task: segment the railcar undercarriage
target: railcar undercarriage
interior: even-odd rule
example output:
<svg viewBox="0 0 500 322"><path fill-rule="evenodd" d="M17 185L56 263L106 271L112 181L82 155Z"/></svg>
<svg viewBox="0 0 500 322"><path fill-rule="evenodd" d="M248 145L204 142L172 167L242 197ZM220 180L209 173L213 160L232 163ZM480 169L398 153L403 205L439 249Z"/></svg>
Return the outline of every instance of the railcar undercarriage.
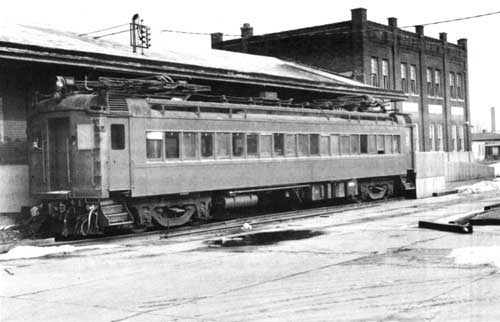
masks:
<svg viewBox="0 0 500 322"><path fill-rule="evenodd" d="M128 198L123 194L116 194L107 200L86 199L46 200L31 209L31 216L36 218L35 222L43 222L41 229L45 235L54 235L66 238L92 236L126 231L141 232L150 229L167 229L195 222L207 222L215 220L229 219L241 210L252 213L279 209L288 210L295 207L313 206L318 203L354 201L358 202L383 199L402 194L405 190L399 177L375 178L367 180L350 180L335 182L327 182L255 189L215 192L203 194L192 194L184 196L162 196L143 198Z"/></svg>

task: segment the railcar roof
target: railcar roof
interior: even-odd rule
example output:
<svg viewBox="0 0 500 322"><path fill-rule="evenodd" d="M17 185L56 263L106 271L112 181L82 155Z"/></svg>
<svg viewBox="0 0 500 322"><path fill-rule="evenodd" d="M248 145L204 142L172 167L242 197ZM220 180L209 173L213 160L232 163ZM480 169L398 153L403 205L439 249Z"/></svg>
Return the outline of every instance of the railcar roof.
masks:
<svg viewBox="0 0 500 322"><path fill-rule="evenodd" d="M277 85L293 82L297 86L301 86L307 90L316 90L321 89L341 93L353 93L368 94L380 97L398 100L404 99L404 93L376 88L333 73L296 63L282 60L272 57L245 54L213 49L184 51L160 48L146 51L144 55L132 53L130 46L111 41L93 38L89 36L79 36L77 33L24 25L4 24L0 26L0 57L23 60L28 59L43 62L55 62L62 64L85 66L123 71L164 72L180 76L189 76L235 82L264 81Z"/></svg>

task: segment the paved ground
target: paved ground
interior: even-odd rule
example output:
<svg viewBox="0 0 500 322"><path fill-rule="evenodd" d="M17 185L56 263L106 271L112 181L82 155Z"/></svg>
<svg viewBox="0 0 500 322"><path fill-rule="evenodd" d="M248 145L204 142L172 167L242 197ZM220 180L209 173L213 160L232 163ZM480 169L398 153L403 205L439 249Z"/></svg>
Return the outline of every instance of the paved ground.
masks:
<svg viewBox="0 0 500 322"><path fill-rule="evenodd" d="M417 220L434 220L479 209L485 205L500 202L500 193L490 193L453 195L436 198L400 201L368 210L359 210L268 227L272 229L313 229L324 233L318 236L266 245L225 248L208 247L204 240L175 239L159 240L138 240L78 249L67 248L65 253L34 259L0 260L0 321L196 321L451 321L498 321L500 314L500 273L494 264L458 264L449 256L453 249L468 247L487 247L500 246L500 227L477 227L472 235L466 235L418 229Z"/></svg>

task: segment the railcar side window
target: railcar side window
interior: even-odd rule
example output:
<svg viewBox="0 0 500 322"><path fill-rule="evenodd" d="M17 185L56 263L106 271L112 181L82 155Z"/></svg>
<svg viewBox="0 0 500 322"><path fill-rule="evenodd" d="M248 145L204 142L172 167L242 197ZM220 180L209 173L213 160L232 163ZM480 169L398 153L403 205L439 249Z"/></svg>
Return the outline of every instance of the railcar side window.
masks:
<svg viewBox="0 0 500 322"><path fill-rule="evenodd" d="M331 135L330 141L331 145L331 154L334 155L338 155L339 153L339 136L337 135Z"/></svg>
<svg viewBox="0 0 500 322"><path fill-rule="evenodd" d="M319 155L319 134L311 134L310 137L310 154L313 155Z"/></svg>
<svg viewBox="0 0 500 322"><path fill-rule="evenodd" d="M341 150L340 151L341 155L349 155L350 153L350 136L341 136L341 142L340 146Z"/></svg>
<svg viewBox="0 0 500 322"><path fill-rule="evenodd" d="M175 159L179 158L179 133L175 132L166 132L165 135L165 157L168 159Z"/></svg>
<svg viewBox="0 0 500 322"><path fill-rule="evenodd" d="M218 133L216 134L217 142L217 157L220 158L228 158L230 157L231 141L231 133Z"/></svg>
<svg viewBox="0 0 500 322"><path fill-rule="evenodd" d="M364 135L360 135L360 153L363 154L367 154L368 152L368 136L363 134Z"/></svg>
<svg viewBox="0 0 500 322"><path fill-rule="evenodd" d="M125 149L125 128L123 124L111 124L111 148L114 150L121 150Z"/></svg>
<svg viewBox="0 0 500 322"><path fill-rule="evenodd" d="M296 136L293 134L286 134L285 137L285 150L286 148L285 155L288 156L296 156Z"/></svg>
<svg viewBox="0 0 500 322"><path fill-rule="evenodd" d="M390 154L392 154L393 153L392 148L392 136L390 135L385 135L385 153Z"/></svg>
<svg viewBox="0 0 500 322"><path fill-rule="evenodd" d="M163 132L146 132L146 154L148 159L161 159L162 155L163 137Z"/></svg>
<svg viewBox="0 0 500 322"><path fill-rule="evenodd" d="M275 133L273 134L274 142L274 156L283 156L284 154L284 134L279 133Z"/></svg>
<svg viewBox="0 0 500 322"><path fill-rule="evenodd" d="M356 135L351 135L351 153L354 154L359 154L360 152L360 135L354 134Z"/></svg>
<svg viewBox="0 0 500 322"><path fill-rule="evenodd" d="M86 150L93 149L94 147L94 125L92 124L77 124L77 146L79 150Z"/></svg>
<svg viewBox="0 0 500 322"><path fill-rule="evenodd" d="M233 133L232 136L232 142L233 156L239 157L243 156L244 152L244 133Z"/></svg>
<svg viewBox="0 0 500 322"><path fill-rule="evenodd" d="M258 134L254 133L249 133L251 134L247 134L247 140L246 138L247 144L247 156L249 157L253 157L258 155Z"/></svg>
<svg viewBox="0 0 500 322"><path fill-rule="evenodd" d="M392 139L393 145L393 153L400 153L400 137L399 135L395 135L394 137L393 135L393 141Z"/></svg>
<svg viewBox="0 0 500 322"><path fill-rule="evenodd" d="M330 137L328 136L323 135L321 136L320 137L320 154L323 155L328 155L330 154L329 147L330 142L329 141Z"/></svg>
<svg viewBox="0 0 500 322"><path fill-rule="evenodd" d="M384 136L382 135L377 135L377 145L376 150L377 148L377 154L385 154L384 145Z"/></svg>
<svg viewBox="0 0 500 322"><path fill-rule="evenodd" d="M191 160L192 159L196 159L196 149L197 133L191 132L184 132L182 136L183 140L182 149L182 157L185 159Z"/></svg>
<svg viewBox="0 0 500 322"><path fill-rule="evenodd" d="M270 135L261 135L260 140L261 156L265 157L269 157L271 156L272 146L272 136Z"/></svg>
<svg viewBox="0 0 500 322"><path fill-rule="evenodd" d="M298 152L299 156L307 156L309 153L309 135L305 134L298 134Z"/></svg>
<svg viewBox="0 0 500 322"><path fill-rule="evenodd" d="M201 156L205 158L209 157L213 157L213 133L201 133Z"/></svg>
<svg viewBox="0 0 500 322"><path fill-rule="evenodd" d="M376 136L374 135L368 135L368 153L371 154L377 154Z"/></svg>

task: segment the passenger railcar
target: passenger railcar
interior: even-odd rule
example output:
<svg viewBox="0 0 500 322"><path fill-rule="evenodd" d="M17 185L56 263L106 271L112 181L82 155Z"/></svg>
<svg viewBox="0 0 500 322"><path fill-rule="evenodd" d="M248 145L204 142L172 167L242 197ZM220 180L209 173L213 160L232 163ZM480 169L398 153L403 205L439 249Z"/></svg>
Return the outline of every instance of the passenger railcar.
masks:
<svg viewBox="0 0 500 322"><path fill-rule="evenodd" d="M96 233L112 227L149 227L157 224L167 227L182 225L194 218L209 219L216 213L229 209L263 205L279 199L298 203L341 198L380 199L412 187L409 181L413 166L411 127L402 116L363 112L181 100L174 96L156 98L146 95L118 95L112 91L101 90L96 93L72 93L42 101L29 118L29 137L32 143L30 154L30 187L32 195L42 201L37 211L47 213L63 235Z"/></svg>

